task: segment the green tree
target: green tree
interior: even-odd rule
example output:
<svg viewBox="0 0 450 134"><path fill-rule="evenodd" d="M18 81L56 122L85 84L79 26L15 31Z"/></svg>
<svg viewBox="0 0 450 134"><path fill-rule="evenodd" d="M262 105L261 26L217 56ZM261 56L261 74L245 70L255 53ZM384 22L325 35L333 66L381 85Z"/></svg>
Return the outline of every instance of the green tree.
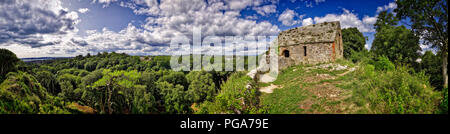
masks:
<svg viewBox="0 0 450 134"><path fill-rule="evenodd" d="M10 113L17 114L26 113L30 114L45 113L43 114L52 113L58 114L65 113L69 113L64 107L64 102L60 98L50 95L46 90L36 79L36 78L29 74L28 73L19 71L20 72L11 72L7 74L7 78L0 84L0 113Z"/></svg>
<svg viewBox="0 0 450 134"><path fill-rule="evenodd" d="M134 114L147 114L156 111L155 104L155 98L152 94L151 92L147 92L145 86L140 85L136 86L132 93L134 94L128 96L131 99L132 103L131 112Z"/></svg>
<svg viewBox="0 0 450 134"><path fill-rule="evenodd" d="M59 96L67 101L75 101L79 99L81 97L82 91L79 87L79 86L81 83L81 77L70 74L64 74L57 77L57 80L60 85L61 91L58 95Z"/></svg>
<svg viewBox="0 0 450 134"><path fill-rule="evenodd" d="M178 72L170 71L169 73L162 76L158 81L160 82L165 81L174 85L180 85L186 88L184 89L187 90L188 84L187 80L184 73L182 72Z"/></svg>
<svg viewBox="0 0 450 134"><path fill-rule="evenodd" d="M99 69L106 68L108 63L108 60L104 59L105 60L101 60L100 63L99 61L96 67L96 69Z"/></svg>
<svg viewBox="0 0 450 134"><path fill-rule="evenodd" d="M116 102L120 100L119 96L125 93L120 89L125 88L122 84L126 86L133 86L133 83L130 81L125 81L120 83L119 85L120 77L125 76L123 71L114 72L110 72L112 71L107 69L102 71L103 77L88 87L92 87L93 89L98 91L102 93L100 97L95 97L97 98L96 102L99 103L101 113L110 113L108 114L116 113L120 113L120 107L118 107L121 103Z"/></svg>
<svg viewBox="0 0 450 134"><path fill-rule="evenodd" d="M214 101L210 102L211 101L206 101L200 105L199 110L195 113L207 114L205 113L216 114L224 113L231 114L245 114L266 113L260 104L259 99L259 95L256 88L252 87L247 87L248 84L255 85L254 81L249 77L242 72L238 72L231 74L231 75L226 82L221 85L221 89L217 96L215 96Z"/></svg>
<svg viewBox="0 0 450 134"><path fill-rule="evenodd" d="M0 62L1 60L0 69L0 83L3 80L5 75L9 72L16 70L16 64L20 61L14 53L6 49L0 48Z"/></svg>
<svg viewBox="0 0 450 134"><path fill-rule="evenodd" d="M186 76L188 83L190 83L188 90L188 92L191 97L192 101L197 103L202 102L206 100L208 101L212 101L216 92L216 88L212 74L209 73L204 71L193 71L186 75Z"/></svg>
<svg viewBox="0 0 450 134"><path fill-rule="evenodd" d="M397 12L396 16L401 19L408 19L412 22L411 27L414 32L423 39L425 44L430 44L434 47L439 49L442 53L442 67L443 83L444 87L448 87L448 76L447 69L448 65L447 61L448 55L448 18L448 6L447 4L448 0L397 0L396 2L399 7L393 11Z"/></svg>
<svg viewBox="0 0 450 134"><path fill-rule="evenodd" d="M97 65L95 62L91 61L88 62L84 64L84 69L88 71L94 71L96 69Z"/></svg>
<svg viewBox="0 0 450 134"><path fill-rule="evenodd" d="M354 28L350 28L342 29L342 38L344 46L344 56L345 58L349 58L353 52L359 52L365 50L367 51L364 46L365 46L366 42L366 38L358 29L353 27Z"/></svg>
<svg viewBox="0 0 450 134"><path fill-rule="evenodd" d="M395 26L397 25L399 20L394 16L395 15L386 11L383 11L379 13L377 19L376 24L375 22L374 27L377 32L382 30L382 28L390 27Z"/></svg>
<svg viewBox="0 0 450 134"><path fill-rule="evenodd" d="M436 87L437 89L441 89L443 88L442 81L442 70L441 68L442 64L440 54L439 52L437 55L433 54L434 53L430 51L426 51L422 57L421 55L420 69L421 71L425 71L426 74L431 76L430 78L430 82L432 86Z"/></svg>
<svg viewBox="0 0 450 134"><path fill-rule="evenodd" d="M83 96L88 99L90 98L99 105L95 105L100 111L102 113L107 113L111 114L116 113L147 113L154 110L154 97L150 93L146 92L146 85L139 85L138 82L141 77L141 73L137 72L136 70L130 71L112 71L108 69L104 69L102 73L103 77L95 82L87 86L88 90L92 93L85 93L92 96L89 97Z"/></svg>
<svg viewBox="0 0 450 134"><path fill-rule="evenodd" d="M85 70L79 69L71 68L69 69L63 69L57 72L57 75L60 76L66 74L70 74L76 76L83 77L87 75L88 73L89 75L89 72Z"/></svg>
<svg viewBox="0 0 450 134"><path fill-rule="evenodd" d="M398 64L403 63L413 65L417 62L415 62L420 55L418 53L421 49L419 45L419 38L410 30L403 26L394 26L397 22L393 17L392 13L388 13L384 11L379 14L377 21L374 26L377 30L374 41L373 40L371 51L378 57L383 55L388 57L389 59Z"/></svg>
<svg viewBox="0 0 450 134"><path fill-rule="evenodd" d="M395 65L386 57L385 56L381 56L379 57L378 57L376 62L375 63L375 69L379 71L391 71L395 69Z"/></svg>
<svg viewBox="0 0 450 134"><path fill-rule="evenodd" d="M48 71L40 71L35 74L37 75L35 75L40 84L46 88L48 92L52 94L53 95L57 95L60 91L60 87L55 75Z"/></svg>
<svg viewBox="0 0 450 134"><path fill-rule="evenodd" d="M178 84L174 85L166 81L162 81L157 83L157 87L161 90L161 95L163 96L164 100L164 105L167 113L189 113L190 111L189 107L191 103L190 102L187 95L186 91L184 91L184 87L183 86Z"/></svg>
<svg viewBox="0 0 450 134"><path fill-rule="evenodd" d="M104 92L99 91L92 88L89 86L91 85L103 77L103 69L99 69L101 70L96 70L83 77L81 85L84 90L80 99L82 100L84 104L95 108L98 107L99 103L98 100L101 100L98 98L101 98Z"/></svg>
<svg viewBox="0 0 450 134"><path fill-rule="evenodd" d="M146 87L146 92L148 92L152 94L155 98L156 100L160 100L161 98L159 92L160 92L156 86L156 83L160 75L158 72L153 71L151 72L143 72L140 80L140 84L145 85Z"/></svg>
<svg viewBox="0 0 450 134"><path fill-rule="evenodd" d="M99 69L101 70L96 70L90 73L82 78L82 82L83 84L81 85L85 86L89 85L95 82L103 77L103 69Z"/></svg>

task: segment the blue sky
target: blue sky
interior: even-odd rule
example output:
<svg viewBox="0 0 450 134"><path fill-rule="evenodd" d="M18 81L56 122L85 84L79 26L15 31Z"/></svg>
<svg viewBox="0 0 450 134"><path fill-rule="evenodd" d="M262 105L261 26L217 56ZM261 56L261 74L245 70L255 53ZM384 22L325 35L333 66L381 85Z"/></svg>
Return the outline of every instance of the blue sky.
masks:
<svg viewBox="0 0 450 134"><path fill-rule="evenodd" d="M56 0L49 1L44 0L7 0L0 3L0 10L7 12L0 13L0 17L7 21L0 21L0 48L6 48L11 50L21 57L70 56L89 53L93 54L105 51L110 51L122 52L134 55L149 55L170 54L171 50L167 48L171 38L180 35L192 36L192 27L202 27L202 36L213 35L230 35L239 36L254 35L275 36L281 31L300 26L330 21L341 21L341 28L356 27L368 38L367 47L371 46L374 34L373 24L375 23L377 14L383 10L392 10L396 8L394 0L205 0L192 0L188 1L170 0Z"/></svg>

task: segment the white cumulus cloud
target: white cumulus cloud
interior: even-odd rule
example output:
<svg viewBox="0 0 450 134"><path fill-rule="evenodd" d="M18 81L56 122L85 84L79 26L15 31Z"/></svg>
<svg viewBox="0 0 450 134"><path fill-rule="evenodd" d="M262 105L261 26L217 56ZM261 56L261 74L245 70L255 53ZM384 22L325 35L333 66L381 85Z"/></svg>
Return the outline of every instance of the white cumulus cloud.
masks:
<svg viewBox="0 0 450 134"><path fill-rule="evenodd" d="M264 5L266 6L258 7L254 7L253 9L259 14L263 16L273 13L274 13L278 10L276 10L276 5Z"/></svg>
<svg viewBox="0 0 450 134"><path fill-rule="evenodd" d="M394 2L392 2L387 5L382 6L378 7L377 6L377 11L375 12L379 13L379 12L392 10L397 8L397 4Z"/></svg>
<svg viewBox="0 0 450 134"><path fill-rule="evenodd" d="M9 18L7 19L0 19L0 45L11 44L19 44L32 47L39 47L57 44L61 42L60 37L77 31L75 25L80 21L77 12L69 11L61 6L61 2L56 0L52 1L44 0L35 0L31 1L25 0L6 0L4 1L0 1L0 18Z"/></svg>
<svg viewBox="0 0 450 134"><path fill-rule="evenodd" d="M78 12L83 13L85 13L89 11L89 9L87 8L82 8L78 9Z"/></svg>
<svg viewBox="0 0 450 134"><path fill-rule="evenodd" d="M300 15L293 10L287 9L279 16L278 21L282 22L283 25L288 26L292 26L299 23L299 22L300 21L295 18L300 18L301 20L301 16L298 16Z"/></svg>
<svg viewBox="0 0 450 134"><path fill-rule="evenodd" d="M333 21L340 21L341 25L341 29L342 28L356 27L359 31L364 32L375 32L375 28L374 30L373 25L376 21L376 17L373 17L365 16L362 20L358 18L358 15L353 13L346 9L343 9L344 12L341 14L328 14L322 17L314 17L314 21L315 23L319 23Z"/></svg>
<svg viewBox="0 0 450 134"><path fill-rule="evenodd" d="M305 18L307 19L303 19L302 22L302 26L305 26L314 24L313 19L311 18Z"/></svg>
<svg viewBox="0 0 450 134"><path fill-rule="evenodd" d="M104 8L109 6L111 3L116 2L118 1L116 0L92 0L92 3L96 3L97 2L101 4L103 4L103 6Z"/></svg>

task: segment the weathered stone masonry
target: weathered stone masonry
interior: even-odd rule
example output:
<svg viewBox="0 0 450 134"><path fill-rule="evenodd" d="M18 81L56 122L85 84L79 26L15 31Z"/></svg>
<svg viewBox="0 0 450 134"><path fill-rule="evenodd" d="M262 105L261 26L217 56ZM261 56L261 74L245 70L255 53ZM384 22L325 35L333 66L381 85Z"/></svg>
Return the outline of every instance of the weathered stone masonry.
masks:
<svg viewBox="0 0 450 134"><path fill-rule="evenodd" d="M281 32L278 37L279 49L279 68L283 69L293 65L304 64L314 64L328 62L333 62L337 59L343 58L343 47L341 31L339 20L334 22L326 22L307 26L294 28Z"/></svg>

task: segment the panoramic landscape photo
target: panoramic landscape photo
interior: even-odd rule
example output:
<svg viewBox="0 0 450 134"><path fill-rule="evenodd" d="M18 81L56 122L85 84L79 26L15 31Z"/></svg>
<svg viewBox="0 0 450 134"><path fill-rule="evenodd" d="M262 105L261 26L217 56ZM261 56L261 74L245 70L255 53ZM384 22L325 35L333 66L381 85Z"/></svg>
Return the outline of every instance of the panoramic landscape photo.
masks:
<svg viewBox="0 0 450 134"><path fill-rule="evenodd" d="M448 114L448 32L448 0L373 0L369 1L353 0L0 0L0 114Z"/></svg>

